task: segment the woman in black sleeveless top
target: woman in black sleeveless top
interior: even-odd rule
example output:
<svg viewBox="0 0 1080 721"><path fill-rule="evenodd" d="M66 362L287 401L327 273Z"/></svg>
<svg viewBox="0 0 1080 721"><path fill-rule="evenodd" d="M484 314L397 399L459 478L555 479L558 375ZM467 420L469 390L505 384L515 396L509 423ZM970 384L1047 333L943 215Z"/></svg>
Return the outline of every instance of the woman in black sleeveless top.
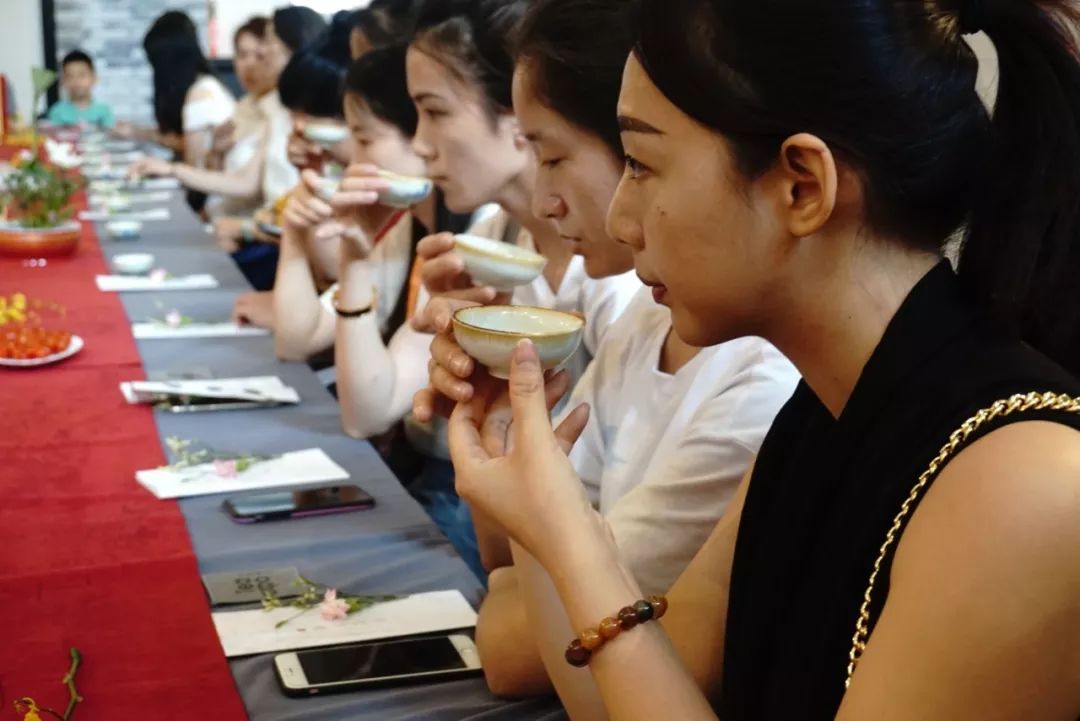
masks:
<svg viewBox="0 0 1080 721"><path fill-rule="evenodd" d="M634 248L637 272L667 306L680 337L704 346L743 335L763 335L789 356L805 379L778 418L728 514L668 595L663 623L599 624L641 597L564 456L588 416L582 408L552 432L536 352L527 342L516 351L509 388L491 383L452 416L450 438L460 495L504 526L514 540L515 565L544 665L572 718L768 720L815 719L1072 721L1080 716L1080 386L1080 284L1072 278L1080 264L1080 62L1076 48L1077 10L1051 0L754 0L642 0L639 44L627 62L619 107L627 167L608 214L609 233ZM984 29L997 46L1000 87L993 120L975 92L977 61L961 36ZM963 230L958 274L940 257L947 238ZM597 625L616 636L588 654ZM598 0L540 0L544 4Z"/></svg>

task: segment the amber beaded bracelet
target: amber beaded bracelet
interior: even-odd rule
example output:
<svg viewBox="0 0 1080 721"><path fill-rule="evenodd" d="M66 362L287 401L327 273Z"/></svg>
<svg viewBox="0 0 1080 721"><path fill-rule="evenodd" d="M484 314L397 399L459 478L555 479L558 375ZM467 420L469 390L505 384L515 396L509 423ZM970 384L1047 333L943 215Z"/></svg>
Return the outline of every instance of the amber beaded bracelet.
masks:
<svg viewBox="0 0 1080 721"><path fill-rule="evenodd" d="M565 652L566 661L572 666L580 668L588 665L593 654L607 642L613 639L623 631L627 631L642 623L662 618L668 607L667 599L663 596L656 595L638 601L633 605L622 608L615 617L608 617L602 620L597 628L588 628L570 643Z"/></svg>

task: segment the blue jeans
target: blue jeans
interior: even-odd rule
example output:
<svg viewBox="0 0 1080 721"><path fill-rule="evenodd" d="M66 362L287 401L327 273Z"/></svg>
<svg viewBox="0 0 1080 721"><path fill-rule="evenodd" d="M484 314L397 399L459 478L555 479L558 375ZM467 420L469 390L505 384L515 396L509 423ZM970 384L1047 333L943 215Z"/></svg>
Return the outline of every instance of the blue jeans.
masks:
<svg viewBox="0 0 1080 721"><path fill-rule="evenodd" d="M279 254L279 246L272 244L255 241L244 245L232 255L233 259L250 284L258 291L268 291L272 289L274 284Z"/></svg>
<svg viewBox="0 0 1080 721"><path fill-rule="evenodd" d="M422 506L437 526L448 538L458 553L480 581L486 585L487 574L481 563L476 535L468 507L455 492L453 465L448 461L426 457L422 470L407 486L407 490Z"/></svg>

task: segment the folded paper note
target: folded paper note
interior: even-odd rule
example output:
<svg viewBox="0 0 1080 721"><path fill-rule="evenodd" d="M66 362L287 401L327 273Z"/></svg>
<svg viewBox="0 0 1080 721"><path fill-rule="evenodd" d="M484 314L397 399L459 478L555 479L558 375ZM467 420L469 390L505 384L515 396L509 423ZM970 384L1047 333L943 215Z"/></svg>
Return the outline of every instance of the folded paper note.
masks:
<svg viewBox="0 0 1080 721"><path fill-rule="evenodd" d="M350 475L318 448L286 453L272 459L253 464L242 472L223 472L221 461L175 469L167 467L137 471L136 480L160 499L166 499L265 489L344 480Z"/></svg>
<svg viewBox="0 0 1080 721"><path fill-rule="evenodd" d="M224 611L211 614L226 657L231 657L288 650L376 640L475 627L477 617L475 611L458 590L415 594L396 600L379 603L338 620L323 620L317 607L297 617L298 610L287 606L271 610ZM287 619L293 619L283 626L275 629L276 624Z"/></svg>
<svg viewBox="0 0 1080 721"><path fill-rule="evenodd" d="M284 384L278 377L272 376L239 378L124 382L120 384L121 392L129 403L154 403L165 397L195 397L258 402L270 402L288 404L296 404L301 400L295 389Z"/></svg>
<svg viewBox="0 0 1080 721"><path fill-rule="evenodd" d="M214 277L208 274L197 274L188 276L170 277L159 279L148 276L102 275L95 276L98 289L105 292L138 291L192 290L218 288L218 282Z"/></svg>
<svg viewBox="0 0 1080 721"><path fill-rule="evenodd" d="M153 322L141 322L132 324L132 331L136 340L156 339L235 337L269 336L269 331L255 326L245 325L238 325L232 322L218 323L206 323L192 322L176 326L172 326L165 323Z"/></svg>
<svg viewBox="0 0 1080 721"><path fill-rule="evenodd" d="M140 222L168 220L172 217L168 208L155 208L146 210L113 212L96 210L92 211L88 210L80 211L78 215L79 220L84 221L102 222L109 221L136 221Z"/></svg>

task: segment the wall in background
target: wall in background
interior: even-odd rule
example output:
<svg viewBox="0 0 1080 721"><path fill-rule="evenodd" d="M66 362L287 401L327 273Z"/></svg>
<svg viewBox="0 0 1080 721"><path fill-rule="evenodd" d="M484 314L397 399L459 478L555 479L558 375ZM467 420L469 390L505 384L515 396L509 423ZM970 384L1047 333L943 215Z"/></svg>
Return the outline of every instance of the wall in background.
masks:
<svg viewBox="0 0 1080 721"><path fill-rule="evenodd" d="M7 30L0 45L0 72L6 75L13 84L17 109L21 117L25 119L30 115L29 110L33 95L30 67L44 65L41 10L38 0L0 0L0 27Z"/></svg>
<svg viewBox="0 0 1080 721"><path fill-rule="evenodd" d="M208 11L206 0L55 0L55 11L57 62L70 50L80 48L92 56L98 69L99 81L95 94L98 99L111 105L116 117L144 124L153 124L151 71L142 48L142 37L153 21L167 9L182 10L188 13L200 29L205 48Z"/></svg>

